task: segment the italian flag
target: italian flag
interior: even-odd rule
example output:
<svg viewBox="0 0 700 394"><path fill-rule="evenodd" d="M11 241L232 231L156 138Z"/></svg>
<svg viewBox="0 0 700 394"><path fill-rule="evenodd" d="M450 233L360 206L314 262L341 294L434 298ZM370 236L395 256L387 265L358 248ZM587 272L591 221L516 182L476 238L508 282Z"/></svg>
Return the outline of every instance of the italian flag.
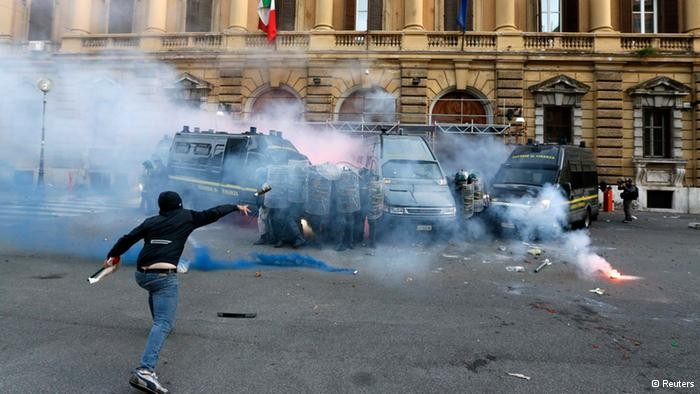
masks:
<svg viewBox="0 0 700 394"><path fill-rule="evenodd" d="M276 17L275 0L259 0L258 10L259 18L258 28L263 31L267 33L268 41L271 42L275 40L277 34Z"/></svg>

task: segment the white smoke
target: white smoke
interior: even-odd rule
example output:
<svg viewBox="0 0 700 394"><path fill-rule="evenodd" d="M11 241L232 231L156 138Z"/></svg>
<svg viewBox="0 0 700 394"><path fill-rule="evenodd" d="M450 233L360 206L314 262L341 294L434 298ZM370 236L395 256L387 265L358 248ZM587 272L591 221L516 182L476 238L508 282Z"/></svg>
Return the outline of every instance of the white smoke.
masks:
<svg viewBox="0 0 700 394"><path fill-rule="evenodd" d="M601 274L606 275L609 273L612 267L604 258L596 254L591 251L591 240L588 234L584 231L575 231L567 234L564 238L563 250L568 252L570 261L575 264L579 275L587 279L593 279Z"/></svg>

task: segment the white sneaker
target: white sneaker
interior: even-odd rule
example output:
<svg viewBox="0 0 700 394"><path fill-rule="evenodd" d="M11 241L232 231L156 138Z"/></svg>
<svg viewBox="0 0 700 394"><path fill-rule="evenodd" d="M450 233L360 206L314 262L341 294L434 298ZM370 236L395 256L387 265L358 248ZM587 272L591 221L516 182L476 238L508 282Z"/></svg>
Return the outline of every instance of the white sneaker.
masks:
<svg viewBox="0 0 700 394"><path fill-rule="evenodd" d="M129 381L130 384L135 388L142 391L153 394L167 394L168 390L160 384L156 375L155 372L150 371L143 369L137 369L133 374Z"/></svg>

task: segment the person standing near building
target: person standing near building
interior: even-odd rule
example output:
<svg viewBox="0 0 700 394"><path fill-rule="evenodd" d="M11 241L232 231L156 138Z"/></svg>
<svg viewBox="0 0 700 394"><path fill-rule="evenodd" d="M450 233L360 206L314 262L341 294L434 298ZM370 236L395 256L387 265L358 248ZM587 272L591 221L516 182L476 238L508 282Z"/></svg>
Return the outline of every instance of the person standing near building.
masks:
<svg viewBox="0 0 700 394"><path fill-rule="evenodd" d="M633 183L631 178L627 178L627 179L623 181L621 179L618 183L618 190L622 190L621 197L623 200L623 205L625 216L624 223L628 223L637 218L631 214L632 204L633 201L638 199L638 188Z"/></svg>
<svg viewBox="0 0 700 394"><path fill-rule="evenodd" d="M231 212L239 211L247 215L251 212L247 205L220 205L204 211L196 211L184 209L179 195L172 191L161 192L158 198L159 214L148 218L130 232L119 239L108 253L103 268L119 264L120 256L140 240L144 240L144 245L138 256L135 277L137 284L149 292L148 302L153 322L139 366L133 373L129 381L132 386L140 390L151 393L168 393L167 389L162 386L154 372L161 348L173 326L178 302L178 293L177 264L183 252L187 238L195 229L212 223Z"/></svg>

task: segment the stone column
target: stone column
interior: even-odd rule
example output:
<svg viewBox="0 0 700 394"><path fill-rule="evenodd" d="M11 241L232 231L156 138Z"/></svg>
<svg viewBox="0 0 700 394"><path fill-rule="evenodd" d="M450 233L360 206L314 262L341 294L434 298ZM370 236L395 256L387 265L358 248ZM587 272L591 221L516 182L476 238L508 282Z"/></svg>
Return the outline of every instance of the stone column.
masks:
<svg viewBox="0 0 700 394"><path fill-rule="evenodd" d="M590 13L589 32L612 31L611 0L589 0L589 11Z"/></svg>
<svg viewBox="0 0 700 394"><path fill-rule="evenodd" d="M230 0L229 15L229 22L227 30L247 31L247 14L248 0Z"/></svg>
<svg viewBox="0 0 700 394"><path fill-rule="evenodd" d="M405 0L404 21L404 30L424 30L423 21L423 0Z"/></svg>
<svg viewBox="0 0 700 394"><path fill-rule="evenodd" d="M0 10L4 10L0 14L0 43L11 41L13 36L13 24L15 0L0 0Z"/></svg>
<svg viewBox="0 0 700 394"><path fill-rule="evenodd" d="M512 31L516 30L515 21L515 0L495 0L495 31Z"/></svg>
<svg viewBox="0 0 700 394"><path fill-rule="evenodd" d="M333 0L316 0L315 7L315 19L314 30L332 30L334 29L332 21L333 17Z"/></svg>
<svg viewBox="0 0 700 394"><path fill-rule="evenodd" d="M145 31L149 33L164 33L166 30L167 6L167 0L148 0L147 22Z"/></svg>
<svg viewBox="0 0 700 394"><path fill-rule="evenodd" d="M74 0L73 7L73 12L71 20L70 32L73 34L90 34L91 18L91 6L92 0Z"/></svg>
<svg viewBox="0 0 700 394"><path fill-rule="evenodd" d="M700 33L700 5L697 0L685 0L684 14L685 30L686 33Z"/></svg>

